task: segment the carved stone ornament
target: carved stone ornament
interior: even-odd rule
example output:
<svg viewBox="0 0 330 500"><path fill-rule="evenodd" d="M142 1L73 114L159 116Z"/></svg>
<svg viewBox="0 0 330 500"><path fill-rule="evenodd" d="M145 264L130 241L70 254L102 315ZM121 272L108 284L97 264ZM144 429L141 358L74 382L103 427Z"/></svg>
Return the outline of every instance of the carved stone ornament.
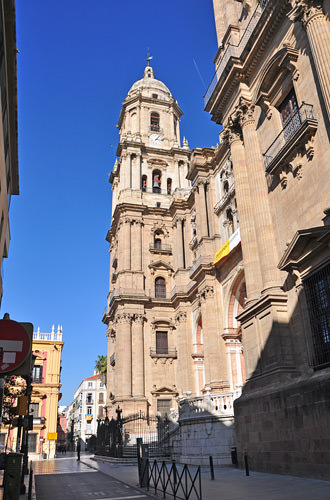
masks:
<svg viewBox="0 0 330 500"><path fill-rule="evenodd" d="M132 315L128 313L118 313L116 316L116 322L118 323L127 324L131 324L132 319Z"/></svg>
<svg viewBox="0 0 330 500"><path fill-rule="evenodd" d="M134 322L140 325L143 325L145 320L145 318L143 314L137 313L139 314L134 314Z"/></svg>
<svg viewBox="0 0 330 500"><path fill-rule="evenodd" d="M301 21L305 29L311 20L317 16L324 17L323 0L291 0L292 10L288 14L290 20L294 22L297 21Z"/></svg>
<svg viewBox="0 0 330 500"><path fill-rule="evenodd" d="M241 141L242 139L241 135L241 131L238 125L230 120L227 124L223 131L221 133L221 141L228 143L229 145L238 140Z"/></svg>
<svg viewBox="0 0 330 500"><path fill-rule="evenodd" d="M180 312L176 315L175 320L177 324L186 322L187 320L187 313L182 311Z"/></svg>
<svg viewBox="0 0 330 500"><path fill-rule="evenodd" d="M236 108L236 110L238 117L239 122L242 128L248 124L254 124L255 122L254 115L255 105L245 100L241 99L239 104Z"/></svg>
<svg viewBox="0 0 330 500"><path fill-rule="evenodd" d="M214 290L213 286L209 285L206 285L201 291L201 297L205 300L209 298L212 298L214 294Z"/></svg>

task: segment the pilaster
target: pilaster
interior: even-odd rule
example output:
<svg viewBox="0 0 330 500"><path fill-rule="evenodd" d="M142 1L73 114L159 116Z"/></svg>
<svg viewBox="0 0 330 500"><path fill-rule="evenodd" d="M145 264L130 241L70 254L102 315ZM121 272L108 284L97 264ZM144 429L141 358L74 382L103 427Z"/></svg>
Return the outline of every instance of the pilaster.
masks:
<svg viewBox="0 0 330 500"><path fill-rule="evenodd" d="M256 233L248 175L246 164L244 148L242 141L241 132L240 128L232 121L230 121L222 134L223 139L227 141L230 147L234 171L236 196L238 208L244 265L244 271L245 275L248 301L254 300L259 296L262 285L261 273L259 263L259 255L257 243Z"/></svg>
<svg viewBox="0 0 330 500"><path fill-rule="evenodd" d="M116 400L120 398L130 398L132 395L132 347L131 328L132 318L131 314L121 312L116 315L117 332L116 353L116 366L115 389L115 394Z"/></svg>
<svg viewBox="0 0 330 500"><path fill-rule="evenodd" d="M300 21L305 29L307 34L320 85L325 105L327 110L328 116L330 119L330 67L329 63L330 49L330 23L323 9L323 0L296 0L292 1L293 9L288 13L289 17L292 21Z"/></svg>
<svg viewBox="0 0 330 500"><path fill-rule="evenodd" d="M144 375L145 371L144 364L145 366L144 353L144 322L145 320L144 315L139 313L134 315L132 323L132 393L134 397L145 397L145 392Z"/></svg>

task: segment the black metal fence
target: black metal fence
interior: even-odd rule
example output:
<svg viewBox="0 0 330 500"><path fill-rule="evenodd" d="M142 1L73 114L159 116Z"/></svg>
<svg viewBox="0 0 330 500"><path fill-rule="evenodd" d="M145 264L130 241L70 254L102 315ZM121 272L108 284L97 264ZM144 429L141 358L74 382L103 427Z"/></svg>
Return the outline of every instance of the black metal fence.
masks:
<svg viewBox="0 0 330 500"><path fill-rule="evenodd" d="M147 459L143 461L140 472L140 486L146 485L148 491L153 488L155 494L162 491L164 499L166 494L171 496L175 499L186 500L202 500L201 475L200 467L198 467L195 473L192 473L187 465L183 465L182 468L178 469L175 462L171 464L167 464L164 462L159 463L155 459L152 463Z"/></svg>
<svg viewBox="0 0 330 500"><path fill-rule="evenodd" d="M118 412L118 418L109 420L107 417L103 420L98 421L96 452L97 455L116 457L133 458L137 457L137 438L141 438L144 444L148 444L149 456L156 457L165 457L170 455L169 436L169 420L166 418L146 416L143 412L126 417L122 419Z"/></svg>

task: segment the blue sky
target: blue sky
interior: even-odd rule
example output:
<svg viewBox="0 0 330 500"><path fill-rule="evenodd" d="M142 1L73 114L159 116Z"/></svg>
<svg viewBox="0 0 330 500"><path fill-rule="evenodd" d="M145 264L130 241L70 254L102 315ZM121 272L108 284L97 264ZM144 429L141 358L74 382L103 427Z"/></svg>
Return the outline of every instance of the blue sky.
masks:
<svg viewBox="0 0 330 500"><path fill-rule="evenodd" d="M204 81L208 86L214 71L213 60L217 47L212 5L212 0L169 0L165 3L146 0L16 0L18 63L18 101L20 196L12 198L10 211L11 229L11 242L9 254L3 265L4 293L1 309L17 321L30 321L43 332L50 331L53 323L63 325L64 347L62 362L62 404L69 404L80 381L93 373L94 363L98 355L106 353L106 327L101 321L108 291L109 262L108 245L104 238L110 225L111 201L111 185L107 182L114 162L118 137L117 124L122 102L132 84L142 77L148 48L150 49L155 76L168 86L184 113L181 124L181 136L187 136L190 147L216 145L220 127L212 122L203 108Z"/></svg>

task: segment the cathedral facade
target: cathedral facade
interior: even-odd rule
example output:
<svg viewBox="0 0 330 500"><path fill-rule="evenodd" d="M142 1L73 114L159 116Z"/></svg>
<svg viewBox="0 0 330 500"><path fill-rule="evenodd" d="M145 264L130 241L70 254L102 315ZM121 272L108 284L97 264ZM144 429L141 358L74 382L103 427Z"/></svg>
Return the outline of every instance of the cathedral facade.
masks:
<svg viewBox="0 0 330 500"><path fill-rule="evenodd" d="M120 136L116 161L110 177L113 191L112 222L107 238L110 243L111 258L110 273L110 291L104 320L108 326L108 411L111 416L119 406L125 416L139 412L151 415L167 415L176 410L181 398L202 396L206 393L237 394L243 385L244 371L240 333L236 315L242 309L245 291L232 166L229 153L207 148L190 151L187 140L180 140L180 119L182 111L166 86L154 77L153 69L148 65L145 69L143 78L134 83L124 101L118 125ZM237 244L229 256L224 257L228 263L225 273L218 271L214 255L236 230Z"/></svg>
<svg viewBox="0 0 330 500"><path fill-rule="evenodd" d="M194 405L198 398L227 396L235 408L235 432L239 463L243 463L243 453L248 452L250 467L256 470L329 478L330 330L330 178L329 174L330 136L330 39L330 0L213 0L218 46L215 58L215 74L205 95L205 109L222 128L219 146L190 150L187 141L180 139L180 108L165 85L155 78L151 67L147 65L143 78L133 85L124 101L119 123L120 138L115 165L110 178L113 190L113 208L111 228L107 236L111 250L110 291L103 320L108 325L108 409L111 415L119 405L126 416L141 411L154 415L171 413L184 398Z"/></svg>

